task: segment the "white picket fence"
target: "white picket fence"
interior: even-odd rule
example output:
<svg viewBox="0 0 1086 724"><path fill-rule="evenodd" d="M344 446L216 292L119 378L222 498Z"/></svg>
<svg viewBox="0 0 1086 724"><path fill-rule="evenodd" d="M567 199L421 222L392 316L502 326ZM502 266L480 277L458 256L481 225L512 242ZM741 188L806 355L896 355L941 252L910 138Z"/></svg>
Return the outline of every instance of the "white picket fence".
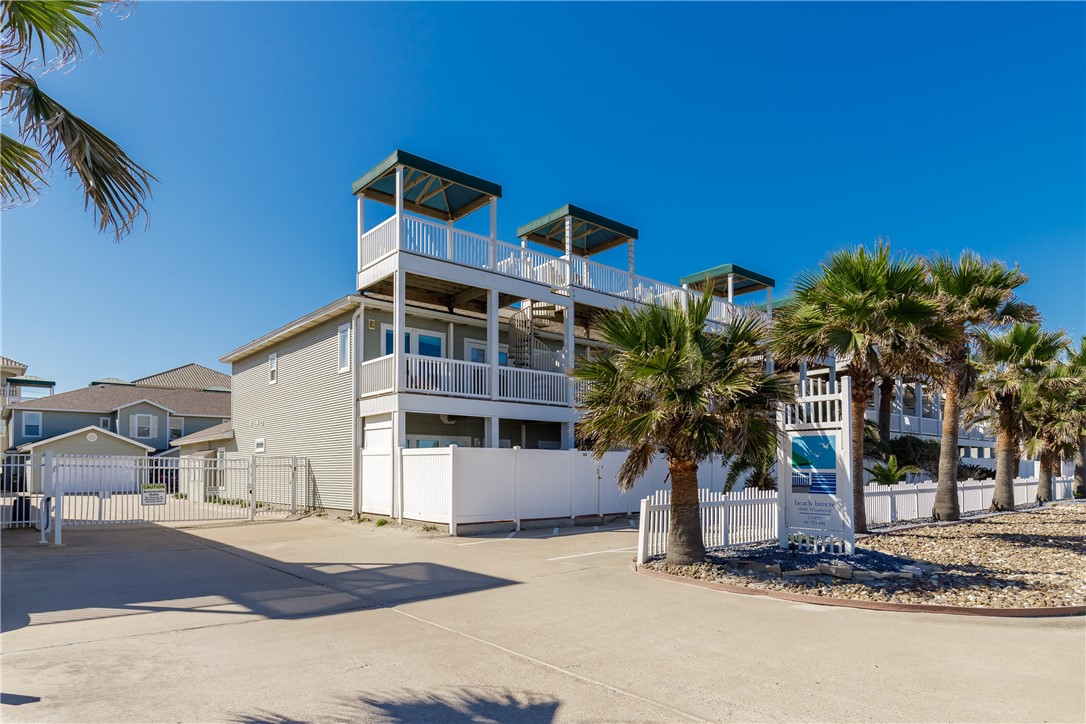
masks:
<svg viewBox="0 0 1086 724"><path fill-rule="evenodd" d="M716 548L771 539L777 537L777 496L775 491L745 490L724 494L701 488L699 492L700 513L703 541L706 548ZM638 564L642 563L650 557L666 552L669 529L671 490L659 490L641 501L638 542Z"/></svg>
<svg viewBox="0 0 1086 724"><path fill-rule="evenodd" d="M723 494L700 488L699 495L704 544L708 549L778 539L777 516L778 502L776 492L751 490ZM865 487L865 504L869 525L880 525L930 517L934 506L937 484L931 481L921 483L886 486L871 484ZM670 490L661 490L641 500L637 561L640 565L653 556L666 554L670 518ZM963 514L981 512L990 508L995 489L994 480L977 481L969 480L959 483L959 503ZM1019 478L1014 481L1015 505L1024 505L1036 501L1037 478ZM1053 501L1073 498L1073 478L1061 477L1053 480Z"/></svg>

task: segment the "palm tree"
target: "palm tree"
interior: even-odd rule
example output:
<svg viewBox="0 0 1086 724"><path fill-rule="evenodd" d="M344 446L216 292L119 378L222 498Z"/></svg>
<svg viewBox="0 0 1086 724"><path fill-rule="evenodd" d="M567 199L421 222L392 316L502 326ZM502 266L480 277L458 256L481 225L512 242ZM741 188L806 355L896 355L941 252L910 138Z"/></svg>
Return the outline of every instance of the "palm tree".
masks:
<svg viewBox="0 0 1086 724"><path fill-rule="evenodd" d="M1075 414L1078 420L1078 436L1077 443L1074 453L1074 480L1073 493L1074 497L1079 499L1086 498L1086 389L1081 386L1072 391ZM1074 375L1081 379L1086 378L1086 335L1080 339L1079 347L1071 352L1068 359L1068 363Z"/></svg>
<svg viewBox="0 0 1086 724"><path fill-rule="evenodd" d="M702 561L705 554L700 523L697 472L699 463L712 454L755 456L752 451L760 445L775 445L777 399L789 399L792 389L785 376L766 372L764 358L765 326L754 318L744 318L714 331L706 328L712 297L705 296L682 304L624 309L606 314L599 322L599 332L610 347L577 360L573 375L590 383L581 403L584 409L578 432L583 438L592 440L597 459L612 448L627 447L630 451L618 471L617 485L627 491L660 451L667 457L672 489L669 534L666 561L677 566Z"/></svg>
<svg viewBox="0 0 1086 724"><path fill-rule="evenodd" d="M111 228L118 240L130 232L139 216L146 213L144 199L151 195L150 182L157 179L128 156L115 142L50 96L38 84L41 75L81 60L85 41L99 47L92 26L97 24L103 2L92 0L3 0L0 36L4 59L0 62L0 88L5 116L12 120L20 139L3 134L0 140L0 192L5 208L36 199L50 167L62 163L68 175L78 175L84 194L85 207L93 204L101 232Z"/></svg>
<svg viewBox="0 0 1086 724"><path fill-rule="evenodd" d="M1055 361L1068 344L1063 331L1048 332L1036 323L1015 323L1004 333L997 335L982 330L976 337L980 351L977 367L979 374L975 387L967 401L967 421L992 420L996 431L996 469L995 490L991 510L1014 510L1013 480L1017 472L1016 463L1021 433L1029 428L1021 405L1024 390L1035 383L1038 376Z"/></svg>
<svg viewBox="0 0 1086 724"><path fill-rule="evenodd" d="M1039 503L1052 501L1052 477L1061 457L1071 456L1078 442L1081 424L1077 407L1080 395L1076 394L1086 382L1083 378L1075 376L1073 368L1065 361L1059 360L1043 370L1023 387L1021 403L1025 425L1024 447L1028 456L1039 458L1038 485L1036 499Z"/></svg>
<svg viewBox="0 0 1086 724"><path fill-rule="evenodd" d="M913 354L935 343L943 344L951 340L951 333L936 315L937 307L931 296L924 265L916 259L892 257L888 244L878 242L871 252L862 247L835 252L816 272L805 272L798 277L793 298L775 313L772 346L775 357L787 363L833 356L842 363L851 380L850 412L855 532L867 532L863 489L864 431L865 411L876 380L891 374L884 363L884 356L891 351L907 349Z"/></svg>
<svg viewBox="0 0 1086 724"><path fill-rule="evenodd" d="M957 489L958 443L961 402L972 389L976 376L971 360L971 351L979 334L1015 322L1038 322L1037 309L1020 301L1014 291L1029 280L1017 267L1010 268L1001 262L986 260L968 249L955 260L946 255L928 259L929 274L944 322L954 330L952 342L941 349L936 358L938 365L934 375L943 393L941 445L936 497L933 512L934 519L951 521L961 519Z"/></svg>
<svg viewBox="0 0 1086 724"><path fill-rule="evenodd" d="M874 482L881 485L893 485L903 481L908 474L919 474L920 468L910 465L899 466L896 455L890 455L886 463L877 463L870 468L865 469L872 474Z"/></svg>

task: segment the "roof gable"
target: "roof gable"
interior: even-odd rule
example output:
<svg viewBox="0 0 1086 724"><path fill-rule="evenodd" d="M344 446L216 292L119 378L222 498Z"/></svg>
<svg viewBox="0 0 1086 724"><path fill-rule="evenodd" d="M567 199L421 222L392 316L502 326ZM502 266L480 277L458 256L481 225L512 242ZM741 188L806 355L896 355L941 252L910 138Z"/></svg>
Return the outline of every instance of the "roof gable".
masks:
<svg viewBox="0 0 1086 724"><path fill-rule="evenodd" d="M137 447L142 448L149 452L154 451L155 448L144 444L95 425L91 425L75 430L45 439L23 444L17 448L19 451L32 450L37 447L88 432L92 432L106 435Z"/></svg>

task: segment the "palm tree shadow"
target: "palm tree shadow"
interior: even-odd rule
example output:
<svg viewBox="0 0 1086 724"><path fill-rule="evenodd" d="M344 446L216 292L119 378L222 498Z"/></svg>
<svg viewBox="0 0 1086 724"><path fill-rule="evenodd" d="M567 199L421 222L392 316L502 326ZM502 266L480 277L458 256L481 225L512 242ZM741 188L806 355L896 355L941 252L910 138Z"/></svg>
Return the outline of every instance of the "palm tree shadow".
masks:
<svg viewBox="0 0 1086 724"><path fill-rule="evenodd" d="M560 702L548 696L529 692L518 693L485 687L429 691L404 690L387 696L365 695L342 699L340 703L342 711L336 716L336 720L382 722L390 724L401 722L431 722L445 724L475 724L491 722L527 722L543 724L553 722ZM239 724L306 724L307 720L297 719L271 712L260 712L239 717L233 720Z"/></svg>

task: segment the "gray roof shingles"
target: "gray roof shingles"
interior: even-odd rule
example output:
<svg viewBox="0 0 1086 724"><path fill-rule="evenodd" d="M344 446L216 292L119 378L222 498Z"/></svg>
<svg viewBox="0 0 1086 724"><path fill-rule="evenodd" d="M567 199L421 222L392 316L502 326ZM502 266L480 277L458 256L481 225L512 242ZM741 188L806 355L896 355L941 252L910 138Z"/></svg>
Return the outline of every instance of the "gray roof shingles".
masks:
<svg viewBox="0 0 1086 724"><path fill-rule="evenodd" d="M120 385L94 385L88 387L11 405L12 409L83 411L105 413L125 405L144 399L165 407L180 416L185 415L230 418L230 392L215 392L193 389Z"/></svg>
<svg viewBox="0 0 1086 724"><path fill-rule="evenodd" d="M190 363L176 368L134 380L132 384L140 386L181 387L201 390L214 387L230 389L231 383L231 375L194 363Z"/></svg>

